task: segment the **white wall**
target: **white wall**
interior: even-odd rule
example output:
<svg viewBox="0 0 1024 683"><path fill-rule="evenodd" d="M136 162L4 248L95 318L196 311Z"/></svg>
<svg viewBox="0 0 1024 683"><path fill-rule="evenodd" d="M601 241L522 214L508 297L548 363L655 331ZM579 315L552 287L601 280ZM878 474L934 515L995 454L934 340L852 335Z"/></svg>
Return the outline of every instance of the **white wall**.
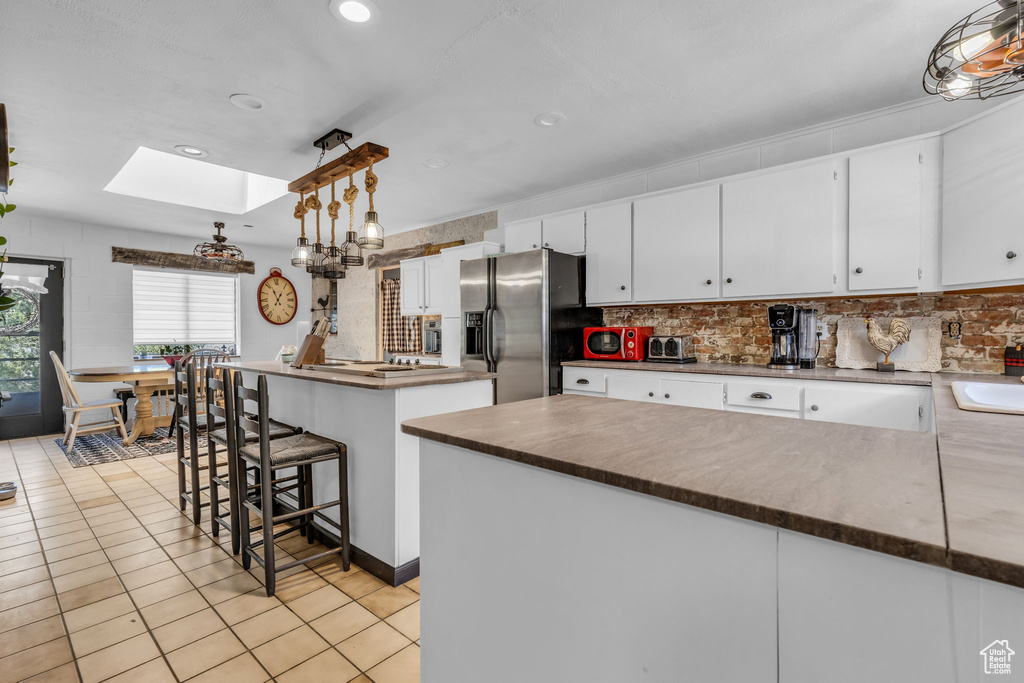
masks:
<svg viewBox="0 0 1024 683"><path fill-rule="evenodd" d="M1007 100L996 98L983 102L971 101L946 102L933 97L768 138L739 144L732 147L658 166L610 177L599 181L540 195L498 208L498 222L502 229L506 223L733 175L860 148L945 129Z"/></svg>
<svg viewBox="0 0 1024 683"><path fill-rule="evenodd" d="M5 217L0 228L0 233L8 238L8 255L65 260L64 363L69 368L128 364L132 362L133 333L132 322L132 265L111 262L111 247L115 246L190 254L196 243L195 239L161 234L31 217L19 210ZM277 265L296 287L299 302L310 301L310 281L305 273L291 272L289 247L271 248L241 245L247 259L255 262L255 275L241 275L239 351L245 360L272 360L282 345L296 343L296 321L308 319L308 312L300 309L292 322L283 326L272 325L263 319L257 308L256 289L271 267ZM82 400L110 397L114 385L100 384L78 384ZM52 372L48 361L43 362L43 372Z"/></svg>

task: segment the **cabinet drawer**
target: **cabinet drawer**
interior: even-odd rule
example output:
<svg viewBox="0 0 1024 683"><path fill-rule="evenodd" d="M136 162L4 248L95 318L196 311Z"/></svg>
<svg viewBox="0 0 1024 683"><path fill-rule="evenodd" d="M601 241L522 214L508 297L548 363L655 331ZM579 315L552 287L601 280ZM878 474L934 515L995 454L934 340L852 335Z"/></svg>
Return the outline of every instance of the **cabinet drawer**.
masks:
<svg viewBox="0 0 1024 683"><path fill-rule="evenodd" d="M583 392L604 394L606 390L606 371L598 368L564 367L563 372L563 391Z"/></svg>
<svg viewBox="0 0 1024 683"><path fill-rule="evenodd" d="M699 408L723 410L724 387L723 383L679 380L662 380L660 385L663 402L673 405Z"/></svg>
<svg viewBox="0 0 1024 683"><path fill-rule="evenodd" d="M621 374L614 374L607 379L608 390L607 395L610 398L651 402L661 402L660 386L661 380L653 373L640 371L636 372L631 371Z"/></svg>
<svg viewBox="0 0 1024 683"><path fill-rule="evenodd" d="M727 405L763 409L799 411L801 407L801 394L802 388L798 385L786 385L771 383L737 382L728 382L727 387Z"/></svg>

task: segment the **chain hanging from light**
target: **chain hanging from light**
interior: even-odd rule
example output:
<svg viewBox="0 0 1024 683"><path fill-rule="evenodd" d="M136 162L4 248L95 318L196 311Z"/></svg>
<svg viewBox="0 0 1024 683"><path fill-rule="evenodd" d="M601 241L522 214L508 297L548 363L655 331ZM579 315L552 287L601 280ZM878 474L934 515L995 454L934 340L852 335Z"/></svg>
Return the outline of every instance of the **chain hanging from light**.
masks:
<svg viewBox="0 0 1024 683"><path fill-rule="evenodd" d="M306 270L315 278L322 277L326 256L324 252L324 246L321 241L320 218L320 212L323 207L322 203L319 199L319 188L317 188L311 196L306 199L306 209L316 212L316 240L313 245L313 250L307 265Z"/></svg>
<svg viewBox="0 0 1024 683"><path fill-rule="evenodd" d="M336 245L336 233L335 224L338 217L341 204L335 197L335 180L332 176L331 183L331 201L328 205L327 210L331 220L331 241L330 246L327 251L327 257L325 261L323 273L324 278L334 280L346 278L346 267L341 258L339 249Z"/></svg>
<svg viewBox="0 0 1024 683"><path fill-rule="evenodd" d="M361 266L365 264L357 238L357 234L354 227L354 204L359 191L354 182L353 173L349 171L349 185L342 197L348 206L349 218L349 225L345 240L340 250L342 262L347 266Z"/></svg>
<svg viewBox="0 0 1024 683"><path fill-rule="evenodd" d="M947 30L931 52L923 79L923 88L930 94L936 94L949 101L963 99L984 99L1021 92L1024 88L1024 17L1022 13L1022 0L996 0L975 11Z"/></svg>
<svg viewBox="0 0 1024 683"><path fill-rule="evenodd" d="M358 245L364 249L376 250L384 248L383 229L379 222L378 216L374 208L374 201L373 196L379 179L373 172L374 157L370 156L369 163L365 176L365 185L368 196L369 209L365 215L365 221L361 229L361 233L358 239Z"/></svg>
<svg viewBox="0 0 1024 683"><path fill-rule="evenodd" d="M292 215L300 221L300 236L297 241L296 247L292 250L291 261L292 266L305 269L308 265L311 253L308 241L305 234L305 215L308 210L305 205L305 200L304 193L300 193L300 198Z"/></svg>
<svg viewBox="0 0 1024 683"><path fill-rule="evenodd" d="M211 261L222 262L239 262L244 260L244 253L240 248L234 245L227 244L227 238L220 234L226 225L222 222L214 222L214 226L217 232L213 237L213 242L204 242L197 245L194 250L194 255L201 258Z"/></svg>

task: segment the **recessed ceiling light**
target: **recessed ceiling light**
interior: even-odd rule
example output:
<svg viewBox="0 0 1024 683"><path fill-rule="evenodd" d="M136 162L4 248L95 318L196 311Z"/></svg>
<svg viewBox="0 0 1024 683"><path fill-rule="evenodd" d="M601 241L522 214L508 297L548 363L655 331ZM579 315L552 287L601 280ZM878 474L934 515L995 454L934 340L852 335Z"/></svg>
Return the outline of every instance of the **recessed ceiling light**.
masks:
<svg viewBox="0 0 1024 683"><path fill-rule="evenodd" d="M242 93L238 93L230 95L229 100L234 106L247 111L257 111L263 109L268 104L262 99L253 95Z"/></svg>
<svg viewBox="0 0 1024 683"><path fill-rule="evenodd" d="M182 155L193 158L200 158L205 157L208 155L206 151L195 146L189 145L176 145L174 148L176 152Z"/></svg>
<svg viewBox="0 0 1024 683"><path fill-rule="evenodd" d="M537 126L544 127L549 127L558 125L566 120L566 115L556 112L549 112L538 115L534 120L534 122Z"/></svg>
<svg viewBox="0 0 1024 683"><path fill-rule="evenodd" d="M329 7L332 14L339 20L344 20L356 23L364 23L378 16L379 12L374 4L369 0L330 0Z"/></svg>
<svg viewBox="0 0 1024 683"><path fill-rule="evenodd" d="M425 166L429 168L436 169L442 169L448 166L448 162L446 160L438 159L429 159L422 163Z"/></svg>

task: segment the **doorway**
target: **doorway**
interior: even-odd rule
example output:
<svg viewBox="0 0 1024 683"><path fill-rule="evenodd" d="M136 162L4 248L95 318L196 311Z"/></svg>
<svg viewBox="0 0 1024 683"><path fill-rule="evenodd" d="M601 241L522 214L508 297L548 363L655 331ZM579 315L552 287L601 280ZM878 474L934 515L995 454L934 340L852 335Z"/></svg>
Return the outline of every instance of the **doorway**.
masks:
<svg viewBox="0 0 1024 683"><path fill-rule="evenodd" d="M49 358L51 349L63 358L63 307L64 275L63 262L14 257L9 258L3 269L6 275L15 275L15 279L4 281L5 294L16 301L15 307L0 313L0 391L4 395L0 407L0 439L5 439L43 435L63 431L63 406L58 380Z"/></svg>

